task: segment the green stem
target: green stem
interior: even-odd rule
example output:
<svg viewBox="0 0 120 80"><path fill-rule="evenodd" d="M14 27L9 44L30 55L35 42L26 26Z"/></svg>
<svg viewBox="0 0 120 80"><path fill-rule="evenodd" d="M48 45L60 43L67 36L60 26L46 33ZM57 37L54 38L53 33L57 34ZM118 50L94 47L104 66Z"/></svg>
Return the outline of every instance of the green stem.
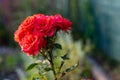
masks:
<svg viewBox="0 0 120 80"><path fill-rule="evenodd" d="M65 61L62 61L58 71L58 75L60 73L62 66L63 68L64 62Z"/></svg>
<svg viewBox="0 0 120 80"><path fill-rule="evenodd" d="M53 72L55 79L56 80L57 80L56 73L54 66L52 53L52 49L49 53L50 58L50 62Z"/></svg>

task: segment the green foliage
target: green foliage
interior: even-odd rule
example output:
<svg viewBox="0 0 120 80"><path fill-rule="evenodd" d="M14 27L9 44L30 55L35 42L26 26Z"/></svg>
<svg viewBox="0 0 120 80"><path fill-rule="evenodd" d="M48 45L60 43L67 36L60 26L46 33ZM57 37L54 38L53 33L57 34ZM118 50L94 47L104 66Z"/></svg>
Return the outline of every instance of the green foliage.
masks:
<svg viewBox="0 0 120 80"><path fill-rule="evenodd" d="M60 57L64 60L69 60L70 58L69 59L68 54L64 54L64 55Z"/></svg>
<svg viewBox="0 0 120 80"><path fill-rule="evenodd" d="M65 70L66 73L67 71L67 73L73 70L78 67L79 64L75 64Z"/></svg>
<svg viewBox="0 0 120 80"><path fill-rule="evenodd" d="M69 80L68 76L73 78L73 80L80 80L83 75L83 74L87 76L87 77L90 76L90 77L92 76L87 73L83 71L85 71L84 69L90 70L89 69L90 69L90 65L89 67L87 62L86 64L86 59L84 57L85 55L83 51L82 50L81 42L74 42L71 37L71 35L65 35L61 33L57 35L59 37L56 42L53 43L60 43L62 47L62 50L57 50L53 51L53 55L52 53L53 58L53 62L55 70L55 73L60 75L58 75L58 77L62 77L63 80ZM31 61L31 65L33 63L38 63L42 62L40 63L42 64L38 65L26 73L29 73L29 77L30 77L32 78L28 78L28 80L32 80L34 78L40 78L38 79L42 80L42 78L45 78L47 80L54 80L54 78L52 70L53 70L52 67L51 67L49 62L44 58L38 58L42 56L42 54L48 55L48 53L47 53L43 50L44 52L37 57L37 59L43 60L41 61L36 61L35 57L31 59L35 59L33 60L24 57L24 59L28 59L28 61ZM81 65L82 63L82 65L81 67L78 63L76 64L74 63L78 62L78 60ZM25 63L28 65L28 62ZM88 72L91 73L90 71ZM81 74L81 78L80 76ZM49 60L49 57L48 58ZM40 66L41 65L43 66ZM31 76L32 74L32 77Z"/></svg>
<svg viewBox="0 0 120 80"><path fill-rule="evenodd" d="M47 67L46 66L45 71L47 71L47 72L52 70L52 68L51 67Z"/></svg>
<svg viewBox="0 0 120 80"><path fill-rule="evenodd" d="M75 69L77 66L78 68L78 64L76 64L70 67L69 66L63 69L66 69L63 71L62 69L65 64L63 63L68 62L66 61L70 59L68 56L68 54L57 55L55 56L56 55L52 52L57 50L54 49L62 49L62 46L54 41L54 37L50 37L49 39L49 37L45 37L45 38L47 42L47 46L46 48L42 48L40 51L40 53L41 55L36 56L38 57L33 57L38 59L39 60L37 61L36 61L30 65L28 66L27 71L32 69L36 67L39 77L37 77L33 76L33 80L36 80L41 78L42 80L44 76L45 78L46 76L46 74L50 71L52 71L54 76L54 78L55 80L60 79L61 79L61 77L65 76L61 74L65 73L66 73L66 74L71 71ZM45 57L40 60L39 59L40 59L39 56ZM63 76L60 76L61 75Z"/></svg>
<svg viewBox="0 0 120 80"><path fill-rule="evenodd" d="M31 70L32 69L38 65L38 63L34 63L30 64L26 70L27 71Z"/></svg>
<svg viewBox="0 0 120 80"><path fill-rule="evenodd" d="M54 47L58 49L62 49L62 46L60 44L56 43L54 43Z"/></svg>

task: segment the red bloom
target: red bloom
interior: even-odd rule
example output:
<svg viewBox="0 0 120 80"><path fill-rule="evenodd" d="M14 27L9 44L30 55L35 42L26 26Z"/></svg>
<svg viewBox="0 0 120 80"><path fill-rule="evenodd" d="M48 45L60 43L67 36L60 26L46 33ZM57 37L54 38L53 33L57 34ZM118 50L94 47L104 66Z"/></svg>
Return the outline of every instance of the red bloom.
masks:
<svg viewBox="0 0 120 80"><path fill-rule="evenodd" d="M56 15L55 16L56 25L60 31L61 30L68 32L68 30L71 30L71 28L70 28L72 24L73 23L68 20L64 18L62 18L62 16L58 14Z"/></svg>
<svg viewBox="0 0 120 80"><path fill-rule="evenodd" d="M24 37L24 36L32 31L34 27L35 17L33 16L28 16L22 23L19 27L17 31L15 32L14 37L14 38L16 42L20 42Z"/></svg>
<svg viewBox="0 0 120 80"><path fill-rule="evenodd" d="M59 14L54 16L46 16L42 14L36 14L32 16L28 16L21 24L16 32L15 31L14 37L15 41L19 43L20 47L21 47L23 52L27 53L29 55L36 55L38 54L40 49L48 45L46 45L46 40L44 38L45 36L50 37L52 37L55 33L56 31L61 30L66 31L66 32L72 28L69 27L73 24L68 20L66 19L61 17Z"/></svg>
<svg viewBox="0 0 120 80"><path fill-rule="evenodd" d="M37 55L42 47L45 46L46 42L43 37L45 35L41 34L27 34L29 35L25 35L25 37L21 40L19 44L20 44L21 47L23 52L27 53L29 55Z"/></svg>
<svg viewBox="0 0 120 80"><path fill-rule="evenodd" d="M56 28L55 25L55 21L53 16L47 16L41 15L43 16L38 15L34 15L36 16L36 20L35 29L34 27L35 32L41 32L45 34L45 36L51 37L52 36L53 36Z"/></svg>

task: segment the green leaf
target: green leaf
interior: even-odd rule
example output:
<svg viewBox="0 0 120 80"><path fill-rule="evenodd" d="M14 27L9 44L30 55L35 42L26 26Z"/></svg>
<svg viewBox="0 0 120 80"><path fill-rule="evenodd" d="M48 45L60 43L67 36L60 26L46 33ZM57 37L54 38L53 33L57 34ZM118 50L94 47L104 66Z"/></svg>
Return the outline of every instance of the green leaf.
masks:
<svg viewBox="0 0 120 80"><path fill-rule="evenodd" d="M79 66L79 60L78 63L73 65L73 66L70 67L65 70L61 73L61 77L65 76L67 73L75 69Z"/></svg>
<svg viewBox="0 0 120 80"><path fill-rule="evenodd" d="M60 57L64 60L69 60L71 58L69 58L67 53L64 55Z"/></svg>
<svg viewBox="0 0 120 80"><path fill-rule="evenodd" d="M61 77L65 76L67 73L77 68L79 64L79 61L78 63L68 68L61 73Z"/></svg>
<svg viewBox="0 0 120 80"><path fill-rule="evenodd" d="M73 65L65 70L64 72L68 72L67 73L75 69L79 66L79 61L78 63Z"/></svg>
<svg viewBox="0 0 120 80"><path fill-rule="evenodd" d="M56 43L54 43L54 47L60 49L62 49L62 46L60 44Z"/></svg>
<svg viewBox="0 0 120 80"><path fill-rule="evenodd" d="M31 64L27 67L26 71L33 69L37 64L38 66L38 63L33 63Z"/></svg>
<svg viewBox="0 0 120 80"><path fill-rule="evenodd" d="M49 67L48 67L44 69L47 71L49 71L53 69Z"/></svg>

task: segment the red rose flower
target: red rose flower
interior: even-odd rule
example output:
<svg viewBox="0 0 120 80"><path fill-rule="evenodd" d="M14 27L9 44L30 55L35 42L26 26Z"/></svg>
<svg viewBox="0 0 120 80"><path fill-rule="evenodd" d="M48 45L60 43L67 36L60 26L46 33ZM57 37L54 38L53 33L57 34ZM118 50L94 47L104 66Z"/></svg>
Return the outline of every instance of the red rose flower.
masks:
<svg viewBox="0 0 120 80"><path fill-rule="evenodd" d="M44 37L53 37L56 31L62 30L68 32L68 30L72 29L69 27L73 24L70 21L64 18L61 17L63 16L58 15L60 14L53 16L46 16L43 14L36 14L32 16L28 16L21 24L18 29L14 34L14 38L16 42L18 42L23 52L27 53L29 55L37 55L39 53L40 49L48 45L46 45L46 39L45 41Z"/></svg>
<svg viewBox="0 0 120 80"><path fill-rule="evenodd" d="M36 55L37 55L42 47L45 46L46 42L43 37L43 34L27 34L29 35L24 35L26 36L22 39L23 40L19 42L21 43L19 43L21 47L23 52L27 53L29 55L33 55L31 56Z"/></svg>
<svg viewBox="0 0 120 80"><path fill-rule="evenodd" d="M53 36L56 28L55 25L55 21L54 16L47 16L41 15L43 16L38 15L34 15L36 16L36 22L34 30L35 28L35 32L41 32L45 34L45 36L51 37L52 36Z"/></svg>
<svg viewBox="0 0 120 80"><path fill-rule="evenodd" d="M72 22L71 22L68 20L64 18L62 18L62 16L58 14L56 15L55 16L56 25L58 28L58 30L62 30L68 32L68 30L71 30L70 26L71 27L72 26Z"/></svg>
<svg viewBox="0 0 120 80"><path fill-rule="evenodd" d="M34 26L33 26L35 21L35 17L34 16L30 16L26 18L19 27L17 31L15 32L14 37L14 38L16 42L20 42L22 39L22 37L23 39L25 35L29 33L33 30Z"/></svg>

